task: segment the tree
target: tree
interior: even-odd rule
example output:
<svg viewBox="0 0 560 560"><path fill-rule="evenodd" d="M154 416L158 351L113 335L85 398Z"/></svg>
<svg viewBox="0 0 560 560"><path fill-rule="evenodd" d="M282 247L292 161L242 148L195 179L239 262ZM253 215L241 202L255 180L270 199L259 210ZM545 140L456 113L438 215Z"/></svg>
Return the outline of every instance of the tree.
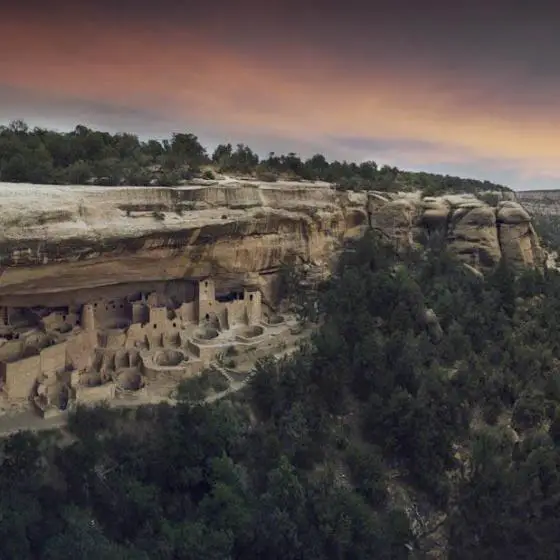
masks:
<svg viewBox="0 0 560 560"><path fill-rule="evenodd" d="M18 182L74 182L75 174L80 179L86 175L69 167L88 165L100 184L110 186L125 182L142 185L153 182L162 185L174 185L199 173L202 165L211 164L225 172L255 175L262 181L276 181L281 174L295 180L321 180L333 182L339 190L365 190L372 189L395 190L433 189L432 194L444 191L482 193L493 191L499 192L509 189L492 183L426 173L405 172L386 165L380 168L372 161L361 162L329 161L319 153L304 161L294 152L279 155L271 151L263 161L247 144L240 143L234 148L230 143L217 145L210 159L196 135L190 132L176 133L169 139L140 141L136 135L125 132L113 134L79 124L70 132L58 132L38 127L30 128L24 121L16 120L8 126L0 126L0 179ZM553 232L554 228L545 224L543 231Z"/></svg>
<svg viewBox="0 0 560 560"><path fill-rule="evenodd" d="M20 119L15 120L11 121L7 129L12 133L16 135L21 135L19 136L27 135L29 131L29 126L24 120Z"/></svg>
<svg viewBox="0 0 560 560"><path fill-rule="evenodd" d="M42 553L42 557L46 560L61 560L78 558L86 560L148 560L148 556L142 552L130 550L108 540L103 533L94 517L86 512L74 507L70 507L63 512L63 517L66 525L62 532L52 537L48 540Z"/></svg>
<svg viewBox="0 0 560 560"><path fill-rule="evenodd" d="M249 173L259 164L259 158L249 147L243 144L237 144L236 149L231 156L229 165L232 169L242 173Z"/></svg>
<svg viewBox="0 0 560 560"><path fill-rule="evenodd" d="M78 185L87 183L92 177L92 170L90 165L86 162L82 160L79 160L74 163L68 166L64 175L65 182L72 184Z"/></svg>
<svg viewBox="0 0 560 560"><path fill-rule="evenodd" d="M232 155L233 151L232 145L228 143L229 144L219 144L214 151L212 155L212 162L218 165L219 169L223 170L227 170L231 162Z"/></svg>
<svg viewBox="0 0 560 560"><path fill-rule="evenodd" d="M200 143L196 135L189 133L175 133L172 137L170 148L171 154L175 159L175 161L188 165L191 169L196 170L208 160L206 152L204 148Z"/></svg>
<svg viewBox="0 0 560 560"><path fill-rule="evenodd" d="M329 164L325 158L322 154L316 154L304 162L305 167L308 171L310 178L317 179L325 179L329 169Z"/></svg>

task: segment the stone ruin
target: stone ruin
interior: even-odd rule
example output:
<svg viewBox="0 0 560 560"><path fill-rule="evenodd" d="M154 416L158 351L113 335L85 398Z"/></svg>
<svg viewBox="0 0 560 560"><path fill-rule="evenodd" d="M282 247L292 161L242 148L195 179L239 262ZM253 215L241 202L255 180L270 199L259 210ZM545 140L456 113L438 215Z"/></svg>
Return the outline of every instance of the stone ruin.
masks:
<svg viewBox="0 0 560 560"><path fill-rule="evenodd" d="M219 357L232 350L237 355L262 350L262 356L270 351L270 339L280 340L290 327L285 317L278 314L265 303L257 282L248 280L233 290L217 295L214 278L208 277L193 281L176 282L150 292L140 291L120 297L105 297L79 305L73 304L56 308L40 307L0 307L0 393L9 404L32 402L43 417L57 415L79 403L92 404L114 399L130 399L168 396L181 380L197 375Z"/></svg>

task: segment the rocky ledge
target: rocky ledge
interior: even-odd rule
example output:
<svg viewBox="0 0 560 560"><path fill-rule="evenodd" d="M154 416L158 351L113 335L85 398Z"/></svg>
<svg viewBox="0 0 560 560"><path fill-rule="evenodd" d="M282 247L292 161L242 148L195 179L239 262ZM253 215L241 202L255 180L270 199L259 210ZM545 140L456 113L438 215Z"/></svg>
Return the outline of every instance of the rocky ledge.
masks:
<svg viewBox="0 0 560 560"><path fill-rule="evenodd" d="M418 195L397 196L390 200L371 192L368 196L372 224L388 235L400 246L409 246L414 243L434 236L446 245L448 250L467 263L481 269L494 267L503 257L514 267L527 267L540 266L544 263L545 255L533 226L531 217L521 204L512 200L496 201L496 205L491 205L470 195L449 195L421 199Z"/></svg>
<svg viewBox="0 0 560 560"><path fill-rule="evenodd" d="M501 201L495 208L467 194L422 199L418 193L394 195L375 192L339 192L327 183L263 183L230 180L175 188L155 187L109 187L0 184L0 304L44 305L44 298L63 292L90 290L105 286L211 276L226 278L251 273L270 275L290 256L318 266L327 266L344 238L360 236L369 226L381 230L402 248L436 233L442 237L450 250L470 264L483 268L496 264L502 256L518 266L538 266L543 257L529 214L515 201Z"/></svg>

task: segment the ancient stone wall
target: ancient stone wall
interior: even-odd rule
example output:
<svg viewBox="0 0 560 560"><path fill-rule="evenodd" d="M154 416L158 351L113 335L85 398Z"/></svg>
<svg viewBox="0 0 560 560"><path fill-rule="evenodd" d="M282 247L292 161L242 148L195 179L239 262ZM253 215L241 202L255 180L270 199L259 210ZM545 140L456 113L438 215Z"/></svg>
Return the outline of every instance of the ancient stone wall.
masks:
<svg viewBox="0 0 560 560"><path fill-rule="evenodd" d="M133 323L129 328L127 332L127 339L125 345L127 348L131 348L146 341L146 326L139 323Z"/></svg>
<svg viewBox="0 0 560 560"><path fill-rule="evenodd" d="M0 376L5 380L4 385L4 392L10 400L26 400L31 396L32 391L41 372L41 364L42 360L41 356L37 355L22 359L18 361L10 363L4 362L0 363Z"/></svg>
<svg viewBox="0 0 560 560"><path fill-rule="evenodd" d="M227 316L226 319L229 329L239 324L245 324L247 320L246 303L248 303L244 300L235 300L224 304Z"/></svg>
<svg viewBox="0 0 560 560"><path fill-rule="evenodd" d="M112 383L107 384L95 387L79 387L76 392L76 402L80 404L85 404L96 405L103 401L111 401L115 396L115 385Z"/></svg>
<svg viewBox="0 0 560 560"><path fill-rule="evenodd" d="M149 321L149 309L147 305L141 301L131 303L131 307L132 323L144 323Z"/></svg>
<svg viewBox="0 0 560 560"><path fill-rule="evenodd" d="M213 313L216 313L215 288L213 280L209 278L207 278L198 282L198 316L197 318L199 322L208 317Z"/></svg>
<svg viewBox="0 0 560 560"><path fill-rule="evenodd" d="M130 304L124 299L118 299L96 302L93 304L95 324L97 328L112 328L127 325L130 323L132 316L132 310Z"/></svg>
<svg viewBox="0 0 560 560"><path fill-rule="evenodd" d="M95 346L94 341L95 341L88 332L79 332L68 339L66 347L67 361L72 367L79 370L88 368L91 364L93 351Z"/></svg>
<svg viewBox="0 0 560 560"><path fill-rule="evenodd" d="M104 344L101 345L108 349L116 349L124 347L127 339L127 329L111 329L100 334L104 339Z"/></svg>
<svg viewBox="0 0 560 560"><path fill-rule="evenodd" d="M193 323L197 322L198 318L198 303L195 301L186 303L182 303L180 307L177 311L180 319L181 320L186 323Z"/></svg>
<svg viewBox="0 0 560 560"><path fill-rule="evenodd" d="M256 289L246 289L244 302L246 306L246 310L248 322L249 325L253 325L259 323L262 317L262 309L261 292Z"/></svg>
<svg viewBox="0 0 560 560"><path fill-rule="evenodd" d="M224 351L223 345L215 344L207 344L189 341L188 345L188 349L192 354L200 359L204 366L208 366L215 357L218 354Z"/></svg>
<svg viewBox="0 0 560 560"><path fill-rule="evenodd" d="M152 324L152 327L161 331L165 331L171 322L168 317L168 311L166 307L161 307L157 308L150 308L149 313L149 323Z"/></svg>
<svg viewBox="0 0 560 560"><path fill-rule="evenodd" d="M49 376L55 373L63 371L66 367L66 349L67 345L65 341L48 347L41 350L40 355L40 365L41 373Z"/></svg>
<svg viewBox="0 0 560 560"><path fill-rule="evenodd" d="M24 342L21 338L21 340L13 340L4 342L0 347L0 361L5 361L9 362L21 357L25 346Z"/></svg>

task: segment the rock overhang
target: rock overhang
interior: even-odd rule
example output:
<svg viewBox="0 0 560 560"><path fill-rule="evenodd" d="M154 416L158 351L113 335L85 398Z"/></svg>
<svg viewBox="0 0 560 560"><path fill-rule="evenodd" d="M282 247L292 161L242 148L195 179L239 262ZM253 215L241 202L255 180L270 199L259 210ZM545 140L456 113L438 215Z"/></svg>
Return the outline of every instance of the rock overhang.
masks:
<svg viewBox="0 0 560 560"><path fill-rule="evenodd" d="M422 228L438 227L445 231L449 249L462 258L481 249L485 250L484 266L496 265L503 253L516 264L534 266L543 257L527 211L516 202L504 201L493 207L471 195L452 194L422 198L418 193L342 192L327 183L266 183L229 180L181 187L113 187L0 184L0 298L75 290L137 282L201 277L205 275L264 274L277 270L289 255L297 255L302 262L326 263L344 238L360 236L370 225L381 229L402 246L413 242Z"/></svg>

